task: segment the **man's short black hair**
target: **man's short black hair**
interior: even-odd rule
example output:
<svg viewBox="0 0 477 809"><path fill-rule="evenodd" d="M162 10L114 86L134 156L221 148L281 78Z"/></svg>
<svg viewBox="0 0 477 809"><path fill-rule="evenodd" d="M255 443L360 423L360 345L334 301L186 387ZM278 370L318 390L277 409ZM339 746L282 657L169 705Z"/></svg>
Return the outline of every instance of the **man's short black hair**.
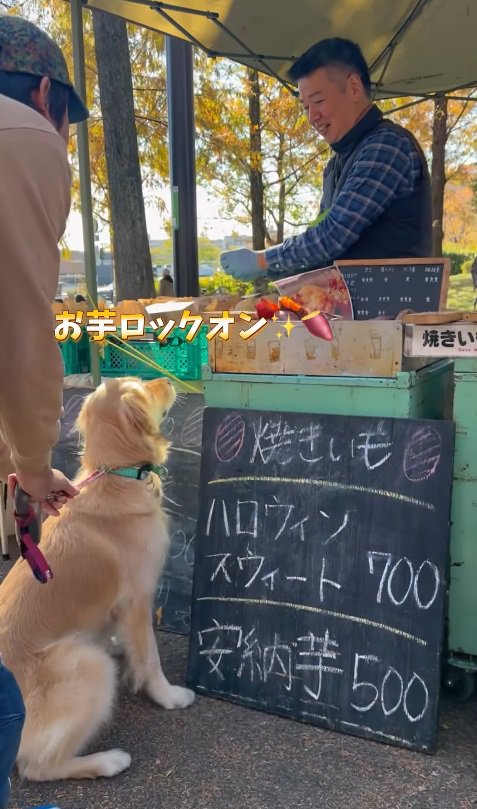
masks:
<svg viewBox="0 0 477 809"><path fill-rule="evenodd" d="M35 108L32 101L32 93L39 88L42 77L21 73L16 73L0 70L0 93L29 107ZM68 90L66 86L55 80L51 80L51 84L49 96L49 112L58 130L61 126L68 106Z"/></svg>
<svg viewBox="0 0 477 809"><path fill-rule="evenodd" d="M368 95L371 93L371 82L368 68L366 62L359 46L350 40L336 37L322 40L312 46L300 57L294 62L288 73L289 78L294 82L308 75L316 69L332 66L341 66L349 69L353 72L358 74Z"/></svg>

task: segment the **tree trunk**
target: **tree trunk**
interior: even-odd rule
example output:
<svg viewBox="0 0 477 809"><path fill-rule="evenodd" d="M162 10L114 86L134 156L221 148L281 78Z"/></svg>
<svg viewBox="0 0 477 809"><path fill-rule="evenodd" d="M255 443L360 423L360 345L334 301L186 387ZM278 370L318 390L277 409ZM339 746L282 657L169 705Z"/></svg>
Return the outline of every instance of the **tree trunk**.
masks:
<svg viewBox="0 0 477 809"><path fill-rule="evenodd" d="M153 272L148 239L134 113L134 100L126 22L120 18L92 9L101 108L103 120L105 153L108 179L114 264L115 300L155 297Z"/></svg>
<svg viewBox="0 0 477 809"><path fill-rule="evenodd" d="M260 98L260 87L258 71L248 68L247 73L249 85L250 150L250 180L253 250L263 250L265 246L264 192L263 187L262 164L261 125Z"/></svg>
<svg viewBox="0 0 477 809"><path fill-rule="evenodd" d="M444 196L446 179L445 172L445 155L447 136L447 112L448 102L447 97L435 99L434 107L432 150L432 169L431 173L432 189L432 255L436 257L442 256L443 228Z"/></svg>

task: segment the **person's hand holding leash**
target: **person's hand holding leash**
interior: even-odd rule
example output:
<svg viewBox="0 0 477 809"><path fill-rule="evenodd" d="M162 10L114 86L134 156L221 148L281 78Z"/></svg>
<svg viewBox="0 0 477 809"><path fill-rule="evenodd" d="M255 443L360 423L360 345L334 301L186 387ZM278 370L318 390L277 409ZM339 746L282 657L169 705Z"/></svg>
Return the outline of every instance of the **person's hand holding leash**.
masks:
<svg viewBox="0 0 477 809"><path fill-rule="evenodd" d="M45 468L41 473L26 472L18 472L9 476L8 482L9 492L11 497L16 482L30 497L33 502L39 503L42 511L51 516L59 516L59 511L64 504L79 493L79 489L75 487L61 471L49 468Z"/></svg>

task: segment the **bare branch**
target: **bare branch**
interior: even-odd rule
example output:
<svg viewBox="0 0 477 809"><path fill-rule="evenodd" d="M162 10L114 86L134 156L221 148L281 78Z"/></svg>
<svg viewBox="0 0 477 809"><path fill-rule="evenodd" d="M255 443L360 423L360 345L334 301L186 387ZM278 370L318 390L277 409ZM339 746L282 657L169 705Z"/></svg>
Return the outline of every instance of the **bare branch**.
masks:
<svg viewBox="0 0 477 809"><path fill-rule="evenodd" d="M142 120L151 123L157 124L166 129L167 129L167 122L163 120L148 116L135 113L134 117L138 120Z"/></svg>
<svg viewBox="0 0 477 809"><path fill-rule="evenodd" d="M295 176L297 171L303 171L313 162L323 155L326 150L324 150L316 152L312 155L303 163L296 170L291 171L283 177L276 180L270 183L270 186L278 183L285 182L291 177Z"/></svg>
<svg viewBox="0 0 477 809"><path fill-rule="evenodd" d="M456 127L458 123L465 114L469 106L469 100L463 103L460 111L453 123L448 127L447 132L448 137ZM473 97L473 92L469 94L469 98ZM453 100L450 97L449 100Z"/></svg>

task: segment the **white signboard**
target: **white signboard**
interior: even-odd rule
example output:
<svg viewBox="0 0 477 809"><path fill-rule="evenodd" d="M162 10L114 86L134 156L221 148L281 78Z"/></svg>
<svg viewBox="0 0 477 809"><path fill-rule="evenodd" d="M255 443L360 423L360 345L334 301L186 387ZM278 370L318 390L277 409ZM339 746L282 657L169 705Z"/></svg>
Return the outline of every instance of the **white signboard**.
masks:
<svg viewBox="0 0 477 809"><path fill-rule="evenodd" d="M470 321L461 321L457 322L437 325L431 324L422 325L406 324L404 338L404 356L409 357L454 357L477 356L477 324Z"/></svg>

